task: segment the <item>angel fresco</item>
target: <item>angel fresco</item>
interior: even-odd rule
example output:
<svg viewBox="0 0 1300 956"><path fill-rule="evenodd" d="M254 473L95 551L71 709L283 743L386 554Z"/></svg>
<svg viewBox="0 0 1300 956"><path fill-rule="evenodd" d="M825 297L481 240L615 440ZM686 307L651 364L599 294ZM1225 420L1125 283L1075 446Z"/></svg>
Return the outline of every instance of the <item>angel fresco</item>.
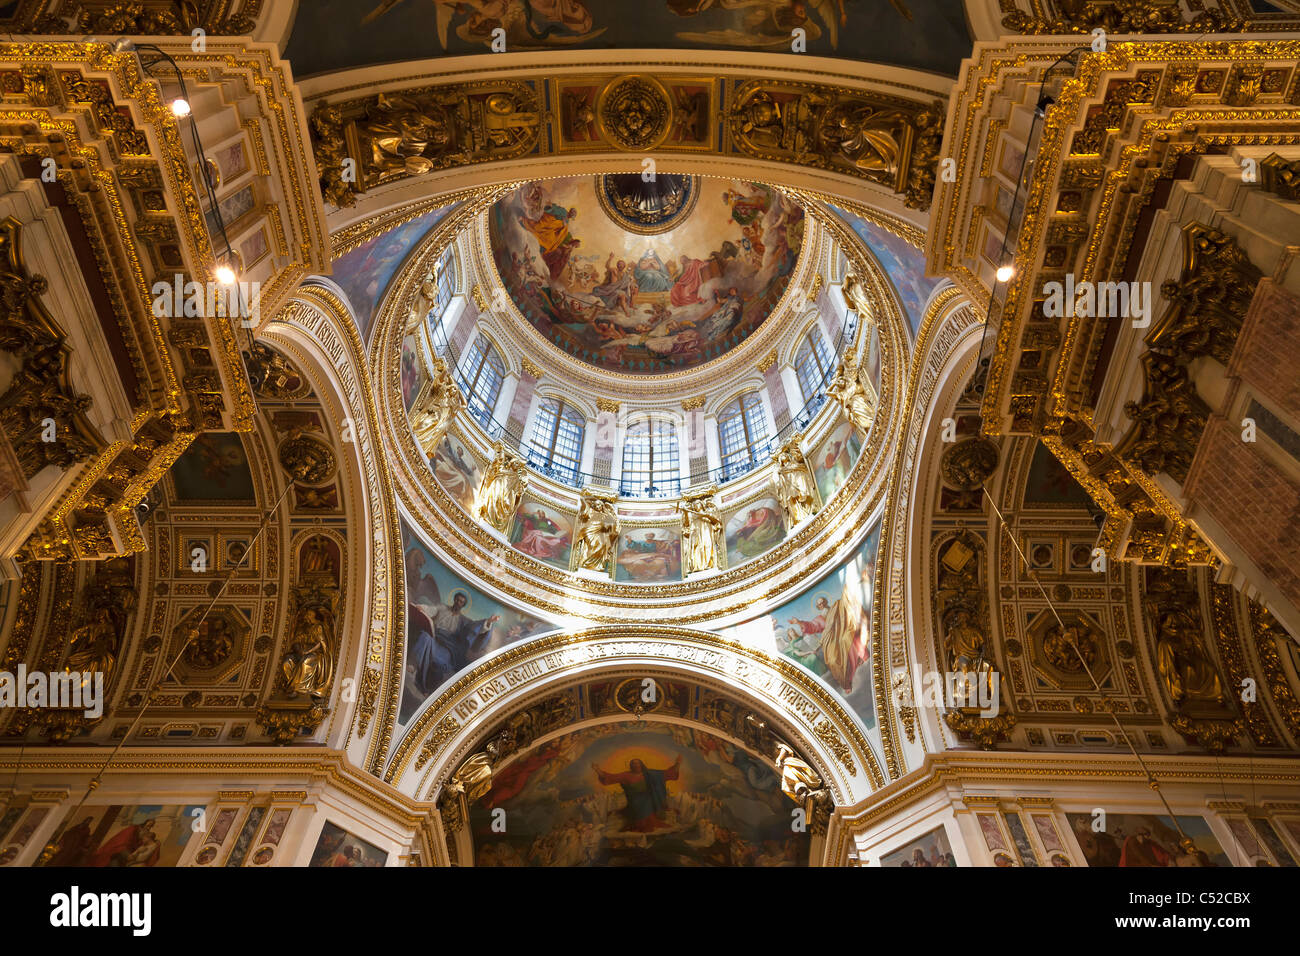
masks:
<svg viewBox="0 0 1300 956"><path fill-rule="evenodd" d="M844 0L666 0L668 9L681 18L694 17L713 11L733 11L733 16L719 19L716 15L709 20L719 26L713 29L677 32L678 39L704 45L743 46L787 46L791 43L792 31L797 28L804 29L808 42L821 38L824 28L833 49L838 49L839 32L848 26L848 15ZM890 0L894 9L904 20L913 21L913 16L905 0Z"/></svg>
<svg viewBox="0 0 1300 956"><path fill-rule="evenodd" d="M595 29L592 13L584 0L433 0L436 30L443 51L449 49L449 32L455 23L457 36L466 43L491 45L500 35L493 32L502 29L508 49L555 45L570 45L594 39L604 32L604 28ZM405 0L381 0L362 20L362 24L373 23Z"/></svg>

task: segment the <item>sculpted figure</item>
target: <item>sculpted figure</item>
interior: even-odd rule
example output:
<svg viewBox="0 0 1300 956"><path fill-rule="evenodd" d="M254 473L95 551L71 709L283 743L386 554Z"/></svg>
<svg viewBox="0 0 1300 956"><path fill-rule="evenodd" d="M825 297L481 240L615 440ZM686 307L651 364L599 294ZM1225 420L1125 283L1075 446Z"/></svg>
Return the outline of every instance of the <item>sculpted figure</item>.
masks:
<svg viewBox="0 0 1300 956"><path fill-rule="evenodd" d="M295 630L292 645L282 664L282 672L291 695L323 696L328 692L333 672L333 655L329 646L329 633L318 609L309 607L304 610Z"/></svg>
<svg viewBox="0 0 1300 956"><path fill-rule="evenodd" d="M1224 702L1224 691L1219 675L1201 645L1202 636L1196 622L1186 611L1175 609L1164 614L1157 624L1157 671L1173 704L1180 707L1187 703L1199 702L1218 704Z"/></svg>
<svg viewBox="0 0 1300 956"><path fill-rule="evenodd" d="M876 406L876 396L874 388L861 380L856 348L850 347L846 351L842 362L827 390L827 394L839 404L846 417L864 436L869 432L873 422Z"/></svg>
<svg viewBox="0 0 1300 956"><path fill-rule="evenodd" d="M816 497L812 477L796 436L784 445L777 456L777 486L778 498L786 515L788 527L793 527L816 512Z"/></svg>
<svg viewBox="0 0 1300 956"><path fill-rule="evenodd" d="M445 361L436 357L431 368L431 380L425 397L412 411L412 429L417 442L427 454L433 454L458 414L466 408L466 402L455 382Z"/></svg>
<svg viewBox="0 0 1300 956"><path fill-rule="evenodd" d="M499 440L494 445L494 458L484 475L477 499L477 509L480 519L500 531L505 531L514 517L527 482L524 462L519 456L505 447L503 442Z"/></svg>
<svg viewBox="0 0 1300 956"><path fill-rule="evenodd" d="M988 642L984 633L972 620L972 615L968 608L958 605L945 618L944 636L949 672L971 675L976 683L972 690L982 687L981 694L987 694L990 700L995 698L995 690L992 680L994 669L991 659L987 656Z"/></svg>
<svg viewBox="0 0 1300 956"><path fill-rule="evenodd" d="M613 565L619 530L619 523L614 499L586 489L582 495L582 503L578 519L578 531L575 552L575 568L585 570L605 570Z"/></svg>
<svg viewBox="0 0 1300 956"><path fill-rule="evenodd" d="M722 520L711 493L684 499L676 505L682 517L683 569L686 574L720 568L718 542L722 528Z"/></svg>

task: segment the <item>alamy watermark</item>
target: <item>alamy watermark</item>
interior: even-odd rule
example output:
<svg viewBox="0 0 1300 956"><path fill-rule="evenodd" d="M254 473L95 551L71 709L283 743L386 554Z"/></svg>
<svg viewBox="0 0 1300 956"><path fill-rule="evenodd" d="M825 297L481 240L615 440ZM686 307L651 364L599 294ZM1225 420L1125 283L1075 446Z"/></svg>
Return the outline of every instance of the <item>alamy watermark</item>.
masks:
<svg viewBox="0 0 1300 956"><path fill-rule="evenodd" d="M1150 282L1076 282L1072 274L1066 274L1064 283L1052 281L1043 284L1044 295L1043 312L1047 318L1076 317L1131 318L1135 327L1145 327L1150 324L1152 312L1152 291Z"/></svg>
<svg viewBox="0 0 1300 956"><path fill-rule="evenodd" d="M152 286L153 299L152 312L155 317L183 317L194 318L224 316L240 319L243 328L257 327L260 317L260 283L256 281L241 281L225 284L210 281L206 283L185 280L183 275L175 274L171 283L161 279Z"/></svg>
<svg viewBox="0 0 1300 956"><path fill-rule="evenodd" d="M0 670L0 707L20 707L70 709L82 709L87 719L97 719L103 715L104 675L102 671L89 672L69 671L28 671L25 664L19 664L16 673Z"/></svg>

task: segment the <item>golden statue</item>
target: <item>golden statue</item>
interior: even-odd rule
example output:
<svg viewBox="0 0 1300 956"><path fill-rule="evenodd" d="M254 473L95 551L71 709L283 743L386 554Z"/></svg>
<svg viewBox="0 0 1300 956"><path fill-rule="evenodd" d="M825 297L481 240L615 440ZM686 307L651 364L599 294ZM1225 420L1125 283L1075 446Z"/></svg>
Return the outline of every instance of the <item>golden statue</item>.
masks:
<svg viewBox="0 0 1300 956"><path fill-rule="evenodd" d="M430 155L438 155L454 143L454 132L444 113L435 106L428 113L412 99L401 94L380 93L365 122L359 124L368 141L371 166L380 172L424 173L435 167Z"/></svg>
<svg viewBox="0 0 1300 956"><path fill-rule="evenodd" d="M458 414L466 408L466 402L443 359L435 358L431 370L431 380L412 410L411 418L414 437L426 454L433 454Z"/></svg>
<svg viewBox="0 0 1300 956"><path fill-rule="evenodd" d="M972 619L970 608L959 604L944 616L944 642L949 672L970 676L972 682L964 689L966 693L992 702L997 699L993 676L995 671L989 652L988 641L984 633Z"/></svg>
<svg viewBox="0 0 1300 956"><path fill-rule="evenodd" d="M302 695L321 697L327 693L332 679L334 665L332 652L329 646L329 634L321 609L309 606L303 610L295 629L290 650L282 663L282 671L291 696Z"/></svg>
<svg viewBox="0 0 1300 956"><path fill-rule="evenodd" d="M847 418L864 436L869 433L874 420L877 398L874 387L861 379L856 347L850 347L846 351L842 362L827 390L827 394L837 402Z"/></svg>
<svg viewBox="0 0 1300 956"><path fill-rule="evenodd" d="M425 274L421 281L417 295L408 315L408 320L405 330L406 334L411 334L418 329L430 311L436 305L438 292L436 274L430 269Z"/></svg>
<svg viewBox="0 0 1300 956"><path fill-rule="evenodd" d="M793 436L779 451L776 459L777 467L777 496L786 515L788 526L792 528L816 512L816 494L811 473L799 445L799 436Z"/></svg>
<svg viewBox="0 0 1300 956"><path fill-rule="evenodd" d="M69 653L64 670L86 674L102 672L106 687L118 656L119 639L112 609L108 607L98 607L86 622L74 630L69 643Z"/></svg>
<svg viewBox="0 0 1300 956"><path fill-rule="evenodd" d="M786 744L778 741L776 751L776 770L780 777L781 791L801 806L822 787L822 779L811 766L795 755L794 751Z"/></svg>
<svg viewBox="0 0 1300 956"><path fill-rule="evenodd" d="M718 543L722 530L722 520L713 498L713 491L684 498L676 507L681 514L683 547L682 552L683 569L686 575L720 568Z"/></svg>
<svg viewBox="0 0 1300 956"><path fill-rule="evenodd" d="M875 322L875 313L874 306L868 297L865 285L855 272L851 271L846 274L841 287L842 294L851 309L858 314L861 325L864 327Z"/></svg>
<svg viewBox="0 0 1300 956"><path fill-rule="evenodd" d="M1200 629L1190 614L1184 610L1174 609L1162 615L1157 624L1157 671L1171 701L1177 708L1192 703L1224 704L1225 700L1223 686L1217 671L1202 647Z"/></svg>
<svg viewBox="0 0 1300 956"><path fill-rule="evenodd" d="M471 804L488 793L492 786L493 768L490 755L484 751L470 757L456 772L448 783L447 788L450 792L465 795L466 804Z"/></svg>
<svg viewBox="0 0 1300 956"><path fill-rule="evenodd" d="M616 497L598 492L592 489L585 489L582 493L582 503L578 518L577 546L574 553L576 569L602 571L612 567L619 534L619 521L615 507Z"/></svg>
<svg viewBox="0 0 1300 956"><path fill-rule="evenodd" d="M494 457L483 478L476 500L477 512L480 519L498 531L505 532L517 511L523 492L527 486L526 467L522 459L499 440L494 445Z"/></svg>

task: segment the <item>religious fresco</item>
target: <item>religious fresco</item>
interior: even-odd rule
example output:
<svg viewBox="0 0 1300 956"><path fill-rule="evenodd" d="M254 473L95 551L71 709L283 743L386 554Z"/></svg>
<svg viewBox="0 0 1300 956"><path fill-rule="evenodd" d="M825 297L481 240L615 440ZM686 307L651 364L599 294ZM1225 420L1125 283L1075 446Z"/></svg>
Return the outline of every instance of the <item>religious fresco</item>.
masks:
<svg viewBox="0 0 1300 956"><path fill-rule="evenodd" d="M402 526L407 605L406 668L399 722L404 723L451 677L479 659L503 647L554 629L552 624L497 602L449 571L403 521Z"/></svg>
<svg viewBox="0 0 1300 956"><path fill-rule="evenodd" d="M615 572L616 580L640 583L654 583L682 580L680 530L672 528L640 528L624 532L620 537Z"/></svg>
<svg viewBox="0 0 1300 956"><path fill-rule="evenodd" d="M1036 505L1090 507L1091 499L1088 494L1048 448L1039 441L1035 448L1024 490L1024 502L1026 506Z"/></svg>
<svg viewBox="0 0 1300 956"><path fill-rule="evenodd" d="M344 255L334 260L330 277L344 292L352 308L362 340L366 339L376 308L386 291L389 283L408 255L458 203L454 203L431 211L371 239Z"/></svg>
<svg viewBox="0 0 1300 956"><path fill-rule="evenodd" d="M203 805L111 805L107 806L86 806L70 811L54 841L55 850L44 866L89 867L135 867L176 866L194 830L195 817L203 811Z"/></svg>
<svg viewBox="0 0 1300 956"><path fill-rule="evenodd" d="M881 857L880 863L881 867L957 867L956 861L944 827L940 827L910 841L901 847Z"/></svg>
<svg viewBox="0 0 1300 956"><path fill-rule="evenodd" d="M387 861L388 853L328 821L323 826L309 864L310 867L383 867Z"/></svg>
<svg viewBox="0 0 1300 956"><path fill-rule="evenodd" d="M539 560L565 570L569 568L572 545L574 517L553 507L525 497L521 502L509 532L509 540L516 549Z"/></svg>
<svg viewBox="0 0 1300 956"><path fill-rule="evenodd" d="M526 319L555 344L577 358L602 368L631 373L654 374L694 367L721 355L740 343L758 327L784 294L802 242L804 219L801 207L769 187L733 180L679 177L681 194L655 197L658 212L675 216L693 202L665 231L633 230L620 211L619 195L597 195L607 177L583 176L526 184L497 202L488 213L492 247L501 281Z"/></svg>
<svg viewBox="0 0 1300 956"><path fill-rule="evenodd" d="M198 435L182 455L172 464L171 473L177 498L181 502L242 502L253 503L255 496L253 481L245 448L239 434L223 432L209 432Z"/></svg>
<svg viewBox="0 0 1300 956"><path fill-rule="evenodd" d="M438 482L451 498L459 503L468 514L474 514L474 502L481 478L481 470L476 460L462 441L452 435L446 435L430 457L430 465Z"/></svg>
<svg viewBox="0 0 1300 956"><path fill-rule="evenodd" d="M758 499L724 515L724 535L728 565L733 566L759 556L779 544L786 537L786 529L779 501L773 497Z"/></svg>
<svg viewBox="0 0 1300 956"><path fill-rule="evenodd" d="M823 504L829 503L851 473L862 447L862 441L857 431L849 421L841 419L836 426L808 457Z"/></svg>
<svg viewBox="0 0 1300 956"><path fill-rule="evenodd" d="M419 344L415 335L408 335L403 339L401 349L401 380L404 408L409 411L412 403L428 378L420 354Z"/></svg>
<svg viewBox="0 0 1300 956"><path fill-rule="evenodd" d="M789 657L817 675L840 694L869 732L877 726L870 660L877 555L881 527L876 524L852 558L820 580L806 592L765 615L722 631L723 635L763 651Z"/></svg>
<svg viewBox="0 0 1300 956"><path fill-rule="evenodd" d="M570 49L753 49L769 52L792 52L792 30L803 29L808 54L890 64L954 76L971 43L961 5L941 0L803 0L648 0L618 4L588 0L317 0L299 5L285 54L298 78L351 67L451 55L481 54L493 50L493 30L503 30L505 50Z"/></svg>
<svg viewBox="0 0 1300 956"><path fill-rule="evenodd" d="M831 204L831 209L849 225L874 256L889 279L898 295L913 333L917 333L924 315L926 303L941 280L926 278L924 252L906 241L883 228Z"/></svg>
<svg viewBox="0 0 1300 956"><path fill-rule="evenodd" d="M807 864L810 842L809 834L792 832L791 814L794 804L782 793L774 770L742 749L702 731L676 725L648 722L623 722L584 728L538 746L495 772L491 790L472 805L470 815L477 866L794 866ZM504 834L492 831L492 810L504 808L509 824Z"/></svg>
<svg viewBox="0 0 1300 956"><path fill-rule="evenodd" d="M1206 821L1202 817L1181 816L1177 818L1178 825L1196 847L1191 854L1181 848L1181 838L1170 817L1164 815L1112 813L1105 814L1104 830L1094 830L1094 823L1098 818L1091 813L1067 813L1067 819L1090 867L1186 867L1209 866L1224 867L1232 865Z"/></svg>

